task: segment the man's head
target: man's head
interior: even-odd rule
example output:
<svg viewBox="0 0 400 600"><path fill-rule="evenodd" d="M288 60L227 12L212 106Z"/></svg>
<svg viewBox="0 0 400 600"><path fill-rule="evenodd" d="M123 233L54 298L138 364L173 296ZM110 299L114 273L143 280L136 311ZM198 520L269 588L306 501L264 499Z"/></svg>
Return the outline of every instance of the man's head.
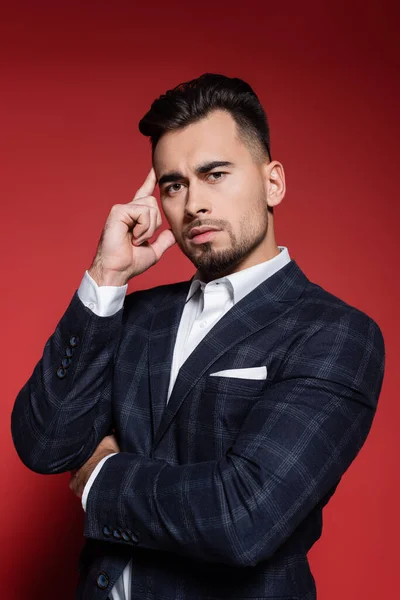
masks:
<svg viewBox="0 0 400 600"><path fill-rule="evenodd" d="M284 171L281 164L271 160L268 122L262 106L250 86L242 80L215 74L205 74L197 79L179 85L154 101L149 111L139 123L140 131L151 138L153 163L160 189L160 196L164 212L180 248L198 268L206 280L248 267L268 259L277 254L273 228L273 207L281 201L285 193ZM199 227L214 227L217 231L195 235Z"/></svg>

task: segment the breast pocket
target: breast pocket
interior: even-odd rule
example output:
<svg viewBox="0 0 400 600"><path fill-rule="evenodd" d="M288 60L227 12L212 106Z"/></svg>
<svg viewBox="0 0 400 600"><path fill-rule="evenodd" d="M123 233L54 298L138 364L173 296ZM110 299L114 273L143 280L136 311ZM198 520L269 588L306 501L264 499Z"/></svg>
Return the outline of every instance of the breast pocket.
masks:
<svg viewBox="0 0 400 600"><path fill-rule="evenodd" d="M268 388L269 380L244 379L222 376L207 376L198 406L197 423L201 424L201 429L208 439L208 449L213 451L215 457L220 457L230 448L236 439L246 417L253 406L262 399Z"/></svg>
<svg viewBox="0 0 400 600"><path fill-rule="evenodd" d="M235 396L251 396L262 395L268 386L268 379L260 379L240 378L227 376L209 375L207 377L204 389L204 393L212 393L229 394Z"/></svg>

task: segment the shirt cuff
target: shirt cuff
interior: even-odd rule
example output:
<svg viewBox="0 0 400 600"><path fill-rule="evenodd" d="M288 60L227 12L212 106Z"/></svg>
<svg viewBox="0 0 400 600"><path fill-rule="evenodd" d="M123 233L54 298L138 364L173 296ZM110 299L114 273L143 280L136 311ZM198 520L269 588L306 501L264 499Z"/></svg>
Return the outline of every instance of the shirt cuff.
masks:
<svg viewBox="0 0 400 600"><path fill-rule="evenodd" d="M82 303L98 316L107 317L111 316L118 312L123 306L128 284L121 286L99 286L89 274L87 270L86 271L77 292Z"/></svg>
<svg viewBox="0 0 400 600"><path fill-rule="evenodd" d="M83 491L81 500L82 502L82 507L86 513L87 498L89 494L90 489L102 467L106 460L117 453L113 453L106 456L98 463L93 471L90 476L85 486Z"/></svg>

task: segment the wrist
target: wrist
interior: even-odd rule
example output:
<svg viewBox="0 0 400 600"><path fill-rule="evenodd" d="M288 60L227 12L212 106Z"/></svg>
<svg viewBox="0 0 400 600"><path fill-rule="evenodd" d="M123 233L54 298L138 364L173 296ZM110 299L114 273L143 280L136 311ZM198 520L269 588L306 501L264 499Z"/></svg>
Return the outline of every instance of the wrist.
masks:
<svg viewBox="0 0 400 600"><path fill-rule="evenodd" d="M88 269L88 273L99 287L106 286L111 286L118 287L126 285L128 282L126 275L114 271L110 272L105 271L100 265L92 264L92 266Z"/></svg>
<svg viewBox="0 0 400 600"><path fill-rule="evenodd" d="M89 459L86 464L86 469L84 480L85 478L85 483L87 482L90 477L92 473L100 462L106 457L117 452L116 450L107 449L99 453L96 453L96 455L95 459L91 460Z"/></svg>

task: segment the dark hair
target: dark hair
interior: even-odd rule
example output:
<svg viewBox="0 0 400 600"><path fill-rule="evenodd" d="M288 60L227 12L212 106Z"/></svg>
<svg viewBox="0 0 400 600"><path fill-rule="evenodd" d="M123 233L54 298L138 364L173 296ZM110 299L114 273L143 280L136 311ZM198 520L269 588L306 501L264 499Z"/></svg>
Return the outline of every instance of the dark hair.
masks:
<svg viewBox="0 0 400 600"><path fill-rule="evenodd" d="M254 155L261 160L265 160L265 154L271 160L269 126L265 112L257 96L249 84L238 78L231 78L220 74L204 73L200 77L180 84L168 91L153 102L150 109L139 122L139 131L144 135L150 137L153 155L156 146L162 135L168 131L179 129L189 125L205 117L213 110L222 109L230 113L237 124L239 133Z"/></svg>

